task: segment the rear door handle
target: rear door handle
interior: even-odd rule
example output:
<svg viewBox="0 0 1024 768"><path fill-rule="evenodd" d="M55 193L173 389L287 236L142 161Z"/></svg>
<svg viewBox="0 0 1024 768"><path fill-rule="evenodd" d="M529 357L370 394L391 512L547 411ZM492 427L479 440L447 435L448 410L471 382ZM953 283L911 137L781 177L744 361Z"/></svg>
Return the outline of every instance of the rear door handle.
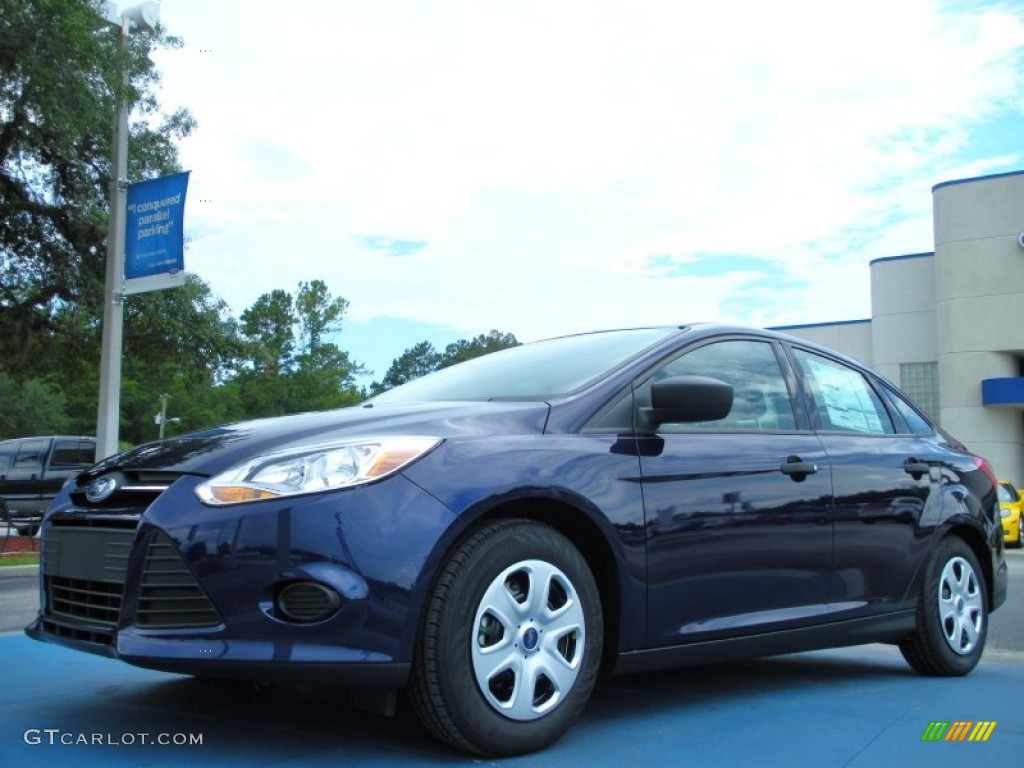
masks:
<svg viewBox="0 0 1024 768"><path fill-rule="evenodd" d="M913 458L909 458L904 463L904 471L913 476L914 479L919 479L924 475L929 474L930 470L930 465L924 462L920 462Z"/></svg>

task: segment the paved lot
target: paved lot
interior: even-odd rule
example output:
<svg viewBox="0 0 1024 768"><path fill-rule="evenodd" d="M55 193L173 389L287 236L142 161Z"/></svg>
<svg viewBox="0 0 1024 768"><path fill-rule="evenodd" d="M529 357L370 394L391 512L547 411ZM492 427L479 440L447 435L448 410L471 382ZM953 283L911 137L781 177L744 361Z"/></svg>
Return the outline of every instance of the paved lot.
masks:
<svg viewBox="0 0 1024 768"><path fill-rule="evenodd" d="M1015 764L1024 750L1024 662L984 661L970 677L953 680L924 678L911 673L891 647L870 646L610 680L602 684L581 720L568 736L541 755L493 762L502 766L543 765L774 766L943 766ZM246 685L208 682L142 670L16 636L0 638L5 674L0 699L0 744L4 765L304 765L440 765L481 763L440 747L425 734L406 706L391 720L350 710L339 691L256 689ZM997 721L988 742L921 742L921 737L931 721ZM141 744L146 740L202 739L201 746ZM121 745L85 744L96 739Z"/></svg>
<svg viewBox="0 0 1024 768"><path fill-rule="evenodd" d="M136 669L125 664L31 641L20 633L0 633L3 684L0 690L0 752L2 765L151 766L253 765L298 766L431 765L692 766L699 768L797 766L833 767L1015 765L1024 751L1024 653L1022 649L1024 552L1012 552L1010 601L993 616L989 648L981 665L966 679L930 679L912 673L894 648L877 645L603 681L579 724L562 740L542 754L501 761L480 761L445 749L430 739L402 701L396 719L379 718L350 709L343 691L257 688L247 685L210 682ZM931 721L993 721L997 724L986 742L921 742ZM142 741L197 739L202 745L161 745ZM115 744L86 744L96 739Z"/></svg>

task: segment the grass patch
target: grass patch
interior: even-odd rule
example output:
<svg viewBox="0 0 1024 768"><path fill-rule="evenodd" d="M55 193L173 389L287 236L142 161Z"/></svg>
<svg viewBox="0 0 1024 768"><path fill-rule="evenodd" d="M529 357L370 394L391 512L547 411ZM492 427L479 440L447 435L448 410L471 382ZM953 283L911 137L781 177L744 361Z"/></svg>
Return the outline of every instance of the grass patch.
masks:
<svg viewBox="0 0 1024 768"><path fill-rule="evenodd" d="M15 553L13 554L4 554L0 555L0 567L20 565L38 565L39 561L39 553Z"/></svg>

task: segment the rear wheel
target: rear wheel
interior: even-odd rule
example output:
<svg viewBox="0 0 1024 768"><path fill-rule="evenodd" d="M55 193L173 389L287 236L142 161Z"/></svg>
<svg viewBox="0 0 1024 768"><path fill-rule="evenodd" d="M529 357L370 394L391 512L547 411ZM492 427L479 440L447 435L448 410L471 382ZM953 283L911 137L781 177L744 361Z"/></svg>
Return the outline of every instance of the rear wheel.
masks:
<svg viewBox="0 0 1024 768"><path fill-rule="evenodd" d="M410 694L420 718L436 736L457 747L486 755L515 755L540 749L557 740L580 714L594 686L600 661L603 631L599 595L587 563L570 541L552 528L526 520L505 520L486 526L461 544L447 563L429 601L416 652Z"/></svg>
<svg viewBox="0 0 1024 768"><path fill-rule="evenodd" d="M917 625L913 634L899 643L899 647L905 659L918 673L935 676L956 676L968 674L981 658L987 634L987 595L983 573L972 550L962 539L952 536L941 541L929 560L917 610Z"/></svg>

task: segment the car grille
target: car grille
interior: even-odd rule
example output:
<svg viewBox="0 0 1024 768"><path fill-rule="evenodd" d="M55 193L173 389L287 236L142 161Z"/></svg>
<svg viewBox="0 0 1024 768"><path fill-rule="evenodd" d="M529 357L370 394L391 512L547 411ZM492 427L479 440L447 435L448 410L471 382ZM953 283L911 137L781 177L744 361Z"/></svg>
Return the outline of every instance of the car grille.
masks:
<svg viewBox="0 0 1024 768"><path fill-rule="evenodd" d="M180 557L172 542L163 533L155 533L150 540L142 574L136 616L137 626L151 628L180 628L212 626L220 622L219 615L196 581L190 570Z"/></svg>
<svg viewBox="0 0 1024 768"><path fill-rule="evenodd" d="M137 517L171 485L181 476L173 473L138 471L110 473L119 480L117 490L109 497L97 502L90 501L86 494L89 478L80 476L74 488L70 489L70 497L76 508L104 513L133 515Z"/></svg>
<svg viewBox="0 0 1024 768"><path fill-rule="evenodd" d="M128 560L136 534L136 522L129 525L106 521L97 525L52 524L44 537L42 560L43 582L47 597L47 609L43 619L44 631L59 636L95 643L111 644L120 616L123 602ZM143 564L136 614L136 624L144 629L206 627L220 623L219 615L168 537L155 530L149 539Z"/></svg>
<svg viewBox="0 0 1024 768"><path fill-rule="evenodd" d="M116 627L120 611L128 559L135 535L135 528L122 528L76 527L55 527L48 531L43 543L42 570L48 596L48 612L56 617L86 622L101 631L110 631Z"/></svg>

